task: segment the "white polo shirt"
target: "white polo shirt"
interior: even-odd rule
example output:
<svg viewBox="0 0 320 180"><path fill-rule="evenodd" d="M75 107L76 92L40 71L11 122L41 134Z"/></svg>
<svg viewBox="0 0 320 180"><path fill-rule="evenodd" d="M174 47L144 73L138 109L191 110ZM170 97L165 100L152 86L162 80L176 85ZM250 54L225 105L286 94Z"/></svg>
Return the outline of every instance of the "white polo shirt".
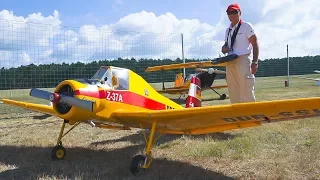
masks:
<svg viewBox="0 0 320 180"><path fill-rule="evenodd" d="M229 52L228 55L233 54L241 55L251 53L252 49L252 46L249 41L248 38L255 34L255 33L251 24L252 23L242 21L242 23L237 34L233 47L233 52ZM226 29L225 36L225 42L226 42L228 38L228 46L230 49L231 45L231 38L239 23L238 23L233 27L232 28L231 24L229 28ZM231 29L231 30L229 34L228 35L229 29L230 27Z"/></svg>

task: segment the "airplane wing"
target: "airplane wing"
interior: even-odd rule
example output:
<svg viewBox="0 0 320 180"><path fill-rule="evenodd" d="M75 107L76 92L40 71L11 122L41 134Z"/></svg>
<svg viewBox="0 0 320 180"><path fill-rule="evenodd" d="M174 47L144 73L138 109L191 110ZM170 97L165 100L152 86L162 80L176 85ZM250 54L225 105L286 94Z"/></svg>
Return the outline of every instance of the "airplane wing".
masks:
<svg viewBox="0 0 320 180"><path fill-rule="evenodd" d="M216 89L220 89L229 87L226 85L213 85L215 86L211 86L211 88Z"/></svg>
<svg viewBox="0 0 320 180"><path fill-rule="evenodd" d="M181 87L183 88L167 88L163 90L157 90L157 92L161 93L176 94L181 93L185 93L189 91L189 88ZM211 86L211 88L216 89L220 89L229 87L226 85L214 85L216 86ZM210 89L209 87L208 88L204 88L201 90Z"/></svg>
<svg viewBox="0 0 320 180"><path fill-rule="evenodd" d="M304 78L304 79L316 81L320 81L320 78Z"/></svg>
<svg viewBox="0 0 320 180"><path fill-rule="evenodd" d="M184 93L189 91L189 88L166 88L168 89L161 90L157 90L157 92L162 93L175 94Z"/></svg>
<svg viewBox="0 0 320 180"><path fill-rule="evenodd" d="M302 76L295 76L296 78L305 79L309 80L320 81L320 78L314 78Z"/></svg>
<svg viewBox="0 0 320 180"><path fill-rule="evenodd" d="M226 66L227 62L235 59L239 57L235 54L231 54L233 55L229 55L222 57L216 58L212 60L207 61L203 61L186 63L174 64L158 66L148 67L146 70L146 72L164 70L176 69L187 68L198 68L205 67L222 66Z"/></svg>
<svg viewBox="0 0 320 180"><path fill-rule="evenodd" d="M184 68L196 68L205 67L222 66L220 67L226 66L226 63L214 64L213 65L211 61L203 61L199 62L193 62L187 63L173 64L157 66L149 67L146 70L146 72L156 71L163 70L179 69Z"/></svg>
<svg viewBox="0 0 320 180"><path fill-rule="evenodd" d="M2 102L6 104L9 104L24 108L32 110L43 113L57 116L57 115L52 106L45 105L32 103L25 102L12 100L6 99L1 99Z"/></svg>
<svg viewBox="0 0 320 180"><path fill-rule="evenodd" d="M296 119L320 116L320 98L301 98L303 99L282 100L263 102L246 103L227 105L200 107L180 109L152 111L147 110L143 111L118 110L111 115L120 122L126 125L140 127L141 124L145 128L151 127L152 122L156 121L156 127L158 131L166 133L181 134L202 134L249 127L262 125L262 123Z"/></svg>

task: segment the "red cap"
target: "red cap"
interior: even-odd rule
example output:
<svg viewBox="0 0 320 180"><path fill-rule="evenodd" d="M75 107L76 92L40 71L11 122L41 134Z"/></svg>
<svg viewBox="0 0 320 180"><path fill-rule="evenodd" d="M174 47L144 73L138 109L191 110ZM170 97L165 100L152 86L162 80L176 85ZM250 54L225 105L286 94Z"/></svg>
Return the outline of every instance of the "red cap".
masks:
<svg viewBox="0 0 320 180"><path fill-rule="evenodd" d="M226 12L234 10L238 10L239 11L240 10L240 6L236 3L229 5L226 11Z"/></svg>

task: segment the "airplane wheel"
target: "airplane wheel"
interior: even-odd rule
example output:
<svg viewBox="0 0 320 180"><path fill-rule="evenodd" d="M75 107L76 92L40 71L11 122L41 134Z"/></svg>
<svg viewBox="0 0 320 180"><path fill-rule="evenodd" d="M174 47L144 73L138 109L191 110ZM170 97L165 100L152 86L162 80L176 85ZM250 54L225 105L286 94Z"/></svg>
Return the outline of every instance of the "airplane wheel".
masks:
<svg viewBox="0 0 320 180"><path fill-rule="evenodd" d="M132 159L131 168L131 172L134 174L136 174L141 171L143 165L144 165L146 157L142 155L137 155Z"/></svg>
<svg viewBox="0 0 320 180"><path fill-rule="evenodd" d="M226 99L226 94L222 94L220 97L221 101L222 100Z"/></svg>
<svg viewBox="0 0 320 180"><path fill-rule="evenodd" d="M65 157L66 153L66 152L65 148L61 145L57 145L59 146L55 146L52 150L52 154L51 155L53 160L61 160Z"/></svg>

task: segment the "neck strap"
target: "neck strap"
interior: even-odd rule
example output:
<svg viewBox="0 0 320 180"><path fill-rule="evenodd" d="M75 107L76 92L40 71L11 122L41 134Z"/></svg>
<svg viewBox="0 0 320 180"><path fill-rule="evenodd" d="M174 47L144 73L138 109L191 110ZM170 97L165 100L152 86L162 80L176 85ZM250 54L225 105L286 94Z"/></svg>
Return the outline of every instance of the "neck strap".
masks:
<svg viewBox="0 0 320 180"><path fill-rule="evenodd" d="M240 20L237 27L233 33L231 39L231 46L230 47L233 52L233 47L236 37L237 34L242 23L242 20ZM227 39L227 43L228 41L229 35L231 31L231 28L229 28Z"/></svg>

